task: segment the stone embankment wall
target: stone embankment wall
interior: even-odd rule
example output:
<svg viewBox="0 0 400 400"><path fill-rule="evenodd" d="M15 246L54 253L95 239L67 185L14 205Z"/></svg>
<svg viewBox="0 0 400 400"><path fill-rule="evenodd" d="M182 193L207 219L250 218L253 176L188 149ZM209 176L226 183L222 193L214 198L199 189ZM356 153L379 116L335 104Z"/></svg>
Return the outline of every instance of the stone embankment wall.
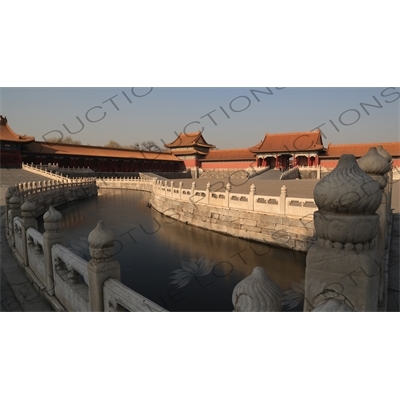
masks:
<svg viewBox="0 0 400 400"><path fill-rule="evenodd" d="M280 196L261 196L255 195L255 185L252 186L248 195L230 193L230 184L227 184L225 193L209 191L209 186L205 191L197 190L193 181L191 190L183 189L181 183L178 187L168 186L158 181L153 184L151 200L151 206L159 212L172 218L197 227L242 238L275 245L304 252L314 243L313 213L316 209L313 199L300 199L288 197L286 187L282 187Z"/></svg>
<svg viewBox="0 0 400 400"><path fill-rule="evenodd" d="M275 245L304 252L308 250L315 241L314 237L313 212L317 209L313 199L309 199L288 197L286 187L282 187L280 196L260 196L255 194L256 189L254 184L249 194L238 194L230 192L230 185L228 184L225 192L213 192L207 188L205 191L197 190L193 181L191 190L183 189L181 184L177 187L171 182L148 179L102 179L97 181L98 189L117 189L140 190L152 193L151 200L151 206L157 211L181 222L205 229L242 238Z"/></svg>
<svg viewBox="0 0 400 400"><path fill-rule="evenodd" d="M305 252L309 249L314 242L314 233L312 217L299 218L299 217L275 215L231 209L227 209L220 207L201 205L195 205L189 202L180 202L173 199L163 197L153 193L151 199L151 206L159 212L179 221L201 228L250 240L261 242Z"/></svg>

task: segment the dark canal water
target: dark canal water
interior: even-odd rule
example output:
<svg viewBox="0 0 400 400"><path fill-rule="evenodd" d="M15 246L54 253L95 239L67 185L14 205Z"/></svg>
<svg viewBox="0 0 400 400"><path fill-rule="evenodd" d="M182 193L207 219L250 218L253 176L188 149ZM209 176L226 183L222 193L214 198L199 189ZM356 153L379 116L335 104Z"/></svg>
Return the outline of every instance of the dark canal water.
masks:
<svg viewBox="0 0 400 400"><path fill-rule="evenodd" d="M170 311L232 311L233 307L231 299L233 289L238 282L250 274L255 266L263 266L269 277L284 291L290 289L292 282L299 282L305 277L305 254L231 237L190 226L162 215L146 206L150 197L150 193L125 190L101 190L97 197L81 200L59 208L63 216L64 245L85 259L89 259L87 237L99 220L103 220L106 226L114 232L115 237L116 257L121 266L122 282L129 287ZM295 311L301 310L302 304L290 310ZM43 223L40 222L39 230L43 233Z"/></svg>

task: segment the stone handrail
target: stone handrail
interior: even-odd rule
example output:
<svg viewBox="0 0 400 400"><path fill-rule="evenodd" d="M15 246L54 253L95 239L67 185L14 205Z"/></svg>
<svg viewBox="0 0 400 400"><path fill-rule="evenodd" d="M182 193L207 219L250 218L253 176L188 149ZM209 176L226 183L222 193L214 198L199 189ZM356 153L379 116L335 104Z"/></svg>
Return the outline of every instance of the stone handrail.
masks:
<svg viewBox="0 0 400 400"><path fill-rule="evenodd" d="M52 261L52 268L54 287L54 295L67 311L89 311L89 293L87 267L87 262L60 244L56 244L51 247ZM83 279L79 279L80 275Z"/></svg>
<svg viewBox="0 0 400 400"><path fill-rule="evenodd" d="M22 253L21 256L23 265L29 265L29 268L32 272L31 276L33 281L35 281L40 290L45 290L45 285L41 282L45 282L46 276L45 262L44 253L44 244L43 235L34 228L30 227L31 228L26 229L26 254ZM27 258L24 260L25 256Z"/></svg>
<svg viewBox="0 0 400 400"><path fill-rule="evenodd" d="M86 266L87 262L65 247L59 244L55 244L52 248L52 256L56 264L64 264L67 269L71 271L71 275L76 275L75 273L81 275L85 283L88 284L88 279L87 270Z"/></svg>
<svg viewBox="0 0 400 400"><path fill-rule="evenodd" d="M51 179L63 181L68 181L69 179L68 178L61 175L50 172L43 169L32 164L30 164L22 163L22 169L28 171L38 174Z"/></svg>
<svg viewBox="0 0 400 400"><path fill-rule="evenodd" d="M228 185L229 191L221 192L214 192L210 190L199 190L195 188L195 181L190 189L186 189L182 187L182 181L176 187L173 181L164 181L155 179L129 178L102 178L97 180L97 183L100 188L117 188L145 190L159 196L171 198L179 202L207 205L215 207L222 207L234 210L244 210L267 213L276 214L300 216L305 216L317 210L314 199L287 197L286 187L282 185L281 192L281 196L256 195L256 188L253 184L254 191L250 190L249 194L237 193L231 193Z"/></svg>
<svg viewBox="0 0 400 400"><path fill-rule="evenodd" d="M174 182L162 181L157 180L154 184L152 190L155 195L162 196L174 199L180 202L190 203L194 205L198 204L219 207L228 208L234 210L246 210L254 212L300 216L305 216L317 210L314 199L310 199L287 197L287 193L285 185L281 189L281 196L277 196L255 195L256 189L255 185L251 186L249 194L237 193L231 193L231 184L227 184L224 192L214 192L209 189L210 183L206 190L197 190L193 181L191 189L182 188L181 181L178 187L174 186Z"/></svg>
<svg viewBox="0 0 400 400"><path fill-rule="evenodd" d="M22 219L17 213L21 214L21 208L17 209L18 202L13 203L12 222L6 232L7 239L15 258L29 279L43 296L52 304L53 308L59 311L142 311L165 312L165 309L116 280L108 271L110 265L119 268L119 263L111 259L106 251L110 246L109 236L104 243L96 236L89 234L89 238L92 260L87 262L62 245L63 236L61 230L61 214L51 206L44 216L45 233L43 235L30 225L37 225L37 220L33 222L29 216L29 211L34 209L34 204L27 201L22 207ZM98 308L95 296L99 292L102 297L102 306Z"/></svg>
<svg viewBox="0 0 400 400"><path fill-rule="evenodd" d="M251 167L245 170L249 173L248 178L251 178L261 174L271 169L270 165L265 167Z"/></svg>
<svg viewBox="0 0 400 400"><path fill-rule="evenodd" d="M280 180L291 179L299 178L300 176L299 168L297 165L296 167L290 168L290 169L283 172L280 177Z"/></svg>
<svg viewBox="0 0 400 400"><path fill-rule="evenodd" d="M19 199L20 204L29 199L36 207L34 212L37 216L41 215L50 204L56 206L82 198L89 197L97 194L96 180L92 178L80 178L78 179L71 179L67 181L54 180L33 182L25 182L9 186L5 194L6 212L6 217L8 221L8 212L10 208L9 203L13 196Z"/></svg>
<svg viewBox="0 0 400 400"><path fill-rule="evenodd" d="M22 221L20 217L15 217L13 221L13 229L15 234L14 236L14 240L15 248L19 256L22 258L23 254L23 245L22 232L23 228Z"/></svg>
<svg viewBox="0 0 400 400"><path fill-rule="evenodd" d="M167 312L167 310L136 292L128 288L116 279L110 278L105 282L103 291L104 293L104 311L120 311L143 312Z"/></svg>
<svg viewBox="0 0 400 400"><path fill-rule="evenodd" d="M28 228L27 230L28 244L32 243L33 244L36 246L39 245L42 247L43 247L43 235L39 232L36 230L32 228Z"/></svg>

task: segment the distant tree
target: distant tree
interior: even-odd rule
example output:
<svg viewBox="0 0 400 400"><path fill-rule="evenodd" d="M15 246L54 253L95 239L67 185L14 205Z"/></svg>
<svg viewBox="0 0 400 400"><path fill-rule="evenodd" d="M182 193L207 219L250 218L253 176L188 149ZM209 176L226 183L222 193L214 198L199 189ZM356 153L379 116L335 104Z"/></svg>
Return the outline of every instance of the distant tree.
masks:
<svg viewBox="0 0 400 400"><path fill-rule="evenodd" d="M158 152L165 151L170 151L167 149L163 149L163 150L153 141L152 140L146 141L141 142L140 144L137 142L132 145L122 145L117 142L113 140L111 140L103 147L118 148L127 149L131 150L148 151L154 151Z"/></svg>
<svg viewBox="0 0 400 400"><path fill-rule="evenodd" d="M150 140L151 141L143 141L140 145L140 150L147 151L155 151L160 152L161 150L161 149L154 141Z"/></svg>
<svg viewBox="0 0 400 400"><path fill-rule="evenodd" d="M75 140L70 136L68 136L61 139L59 138L52 138L46 139L47 142L52 143L73 144L74 145L82 145L81 141L77 140Z"/></svg>
<svg viewBox="0 0 400 400"><path fill-rule="evenodd" d="M105 145L104 146L104 147L117 148L121 148L124 147L117 142L113 140L111 140Z"/></svg>

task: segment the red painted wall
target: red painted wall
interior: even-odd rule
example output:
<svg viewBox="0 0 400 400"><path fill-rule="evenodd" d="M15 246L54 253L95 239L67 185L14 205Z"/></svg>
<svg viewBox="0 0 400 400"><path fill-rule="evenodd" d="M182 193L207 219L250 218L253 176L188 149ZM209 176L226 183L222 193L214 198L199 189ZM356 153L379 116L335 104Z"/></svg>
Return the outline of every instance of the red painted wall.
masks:
<svg viewBox="0 0 400 400"><path fill-rule="evenodd" d="M330 160L320 159L320 166L322 167L331 168L335 168L338 162L338 160Z"/></svg>
<svg viewBox="0 0 400 400"><path fill-rule="evenodd" d="M184 163L186 168L197 167L199 167L199 160L193 159L186 159L181 161L185 162Z"/></svg>
<svg viewBox="0 0 400 400"><path fill-rule="evenodd" d="M320 165L323 167L330 168L334 168L336 167L339 160L330 160L320 159ZM396 159L393 159L393 167L400 167L400 158Z"/></svg>
<svg viewBox="0 0 400 400"><path fill-rule="evenodd" d="M400 158L398 159L393 159L393 164L391 164L395 167L400 167Z"/></svg>

